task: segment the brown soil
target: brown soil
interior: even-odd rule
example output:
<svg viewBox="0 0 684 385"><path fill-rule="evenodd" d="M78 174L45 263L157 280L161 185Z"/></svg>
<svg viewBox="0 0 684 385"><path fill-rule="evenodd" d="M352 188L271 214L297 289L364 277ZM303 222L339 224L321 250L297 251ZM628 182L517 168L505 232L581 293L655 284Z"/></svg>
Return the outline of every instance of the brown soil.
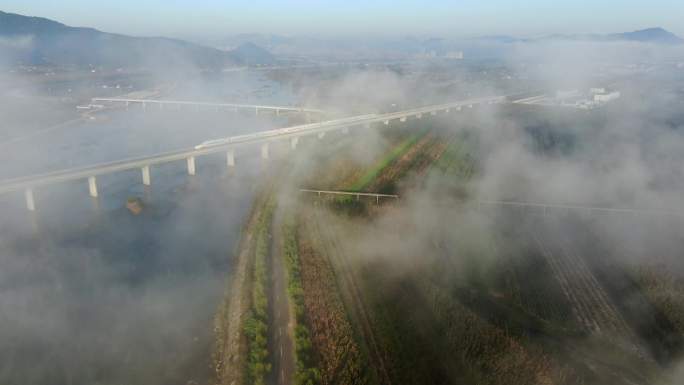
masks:
<svg viewBox="0 0 684 385"><path fill-rule="evenodd" d="M287 281L284 260L282 231L282 208L277 208L273 218L271 228L273 233L270 252L271 268L271 279L269 293L270 315L269 331L271 338L270 350L273 363L273 370L271 374L273 383L280 385L292 384L295 371L294 326L294 314L287 291Z"/></svg>
<svg viewBox="0 0 684 385"><path fill-rule="evenodd" d="M306 223L307 232L311 233L314 241L313 248L327 257L334 271L339 290L354 325L360 328L359 333L362 337L372 367L379 382L383 384L391 384L391 378L381 347L373 329L370 315L354 272L349 264L349 258L336 236L335 231L329 227L331 218L326 218L327 213L317 208Z"/></svg>
<svg viewBox="0 0 684 385"><path fill-rule="evenodd" d="M312 234L306 225L301 233L307 235L298 237L305 308L314 348L319 355L322 384L360 384L366 382L363 375L363 371L365 364L364 356L354 336L355 332L348 315L336 281L335 275L328 259L318 250L314 249L314 243L311 238ZM302 223L309 223L308 217Z"/></svg>

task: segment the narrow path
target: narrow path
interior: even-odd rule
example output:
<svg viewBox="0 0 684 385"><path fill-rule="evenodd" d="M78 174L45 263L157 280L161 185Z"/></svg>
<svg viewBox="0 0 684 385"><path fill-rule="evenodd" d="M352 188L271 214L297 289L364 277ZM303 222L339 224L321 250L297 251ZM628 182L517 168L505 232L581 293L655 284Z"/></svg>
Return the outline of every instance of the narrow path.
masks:
<svg viewBox="0 0 684 385"><path fill-rule="evenodd" d="M289 385L293 383L295 368L295 357L293 335L293 325L287 291L287 283L282 243L282 213L281 209L276 209L271 226L272 231L271 248L271 283L270 287L271 319L270 335L272 349L271 354L273 365L271 373L271 383L279 385Z"/></svg>
<svg viewBox="0 0 684 385"><path fill-rule="evenodd" d="M262 211L262 206L257 196L257 201L248 221L241 238L237 259L224 303L220 308L217 317L215 328L218 340L215 355L215 367L217 379L216 384L220 385L241 384L244 380L244 366L248 348L245 342L243 331L244 322L249 311L249 300L250 292L249 271L254 248L254 228Z"/></svg>

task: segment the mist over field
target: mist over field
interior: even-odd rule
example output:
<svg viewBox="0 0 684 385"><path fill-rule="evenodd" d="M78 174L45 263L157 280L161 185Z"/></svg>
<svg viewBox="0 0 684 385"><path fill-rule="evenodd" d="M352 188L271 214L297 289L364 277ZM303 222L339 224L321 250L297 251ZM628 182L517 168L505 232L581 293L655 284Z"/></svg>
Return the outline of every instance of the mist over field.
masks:
<svg viewBox="0 0 684 385"><path fill-rule="evenodd" d="M676 36L660 28L615 34L546 35L533 38L502 36L445 38L399 37L335 38L254 34L186 41L164 38L140 38L0 12L0 281L0 383L7 384L477 384L679 384L684 376L684 263L684 49ZM151 164L151 186L143 186L140 166L54 182L54 175L180 152L189 154ZM97 197L89 196L88 176L97 176ZM126 98L126 104L96 98ZM360 121L346 125L337 122L355 117Z"/></svg>
<svg viewBox="0 0 684 385"><path fill-rule="evenodd" d="M391 280L411 282L415 276L430 274L432 269L442 269L439 279L456 288L467 288L469 281L484 279L489 286L495 278L503 256L526 261L527 237L548 242L560 237L586 259L617 308L634 328L632 337L614 336L615 340L634 338L616 344L633 345L640 355L667 368L655 383L675 384L679 381L682 342L677 321L635 289L635 270L667 267L674 278L681 274L682 218L682 124L682 72L676 69L636 77L622 76L612 84L621 90L621 101L592 113L559 108L500 106L482 107L470 113L433 118L445 142L452 134L468 138L466 143L476 157L477 173L466 184L430 172L426 178L411 174L388 189L402 194L402 203L361 225L355 219L327 217L339 244L347 245L350 260L375 267ZM538 84L557 89L574 83L587 87L603 82L600 68L625 66L645 51L656 57L672 55L673 50L660 51L652 47L630 46L551 44L545 47L523 48L520 54L532 61L530 54L534 50L535 68L544 69ZM348 76L333 85L349 100L379 100L378 104L410 103L411 95L421 94L401 77L387 72ZM366 154L386 152L387 142L373 137L347 149L342 157L364 164L371 161ZM584 350L593 343L583 335L564 340L569 349ZM305 184L313 181L308 176L315 167L305 161L297 164ZM599 381L643 381L638 371ZM531 202L534 206L520 207L489 203L493 202ZM449 256L449 262L430 253L436 246ZM524 229L518 239L510 238L511 228ZM589 51L596 55L582 60L577 53ZM606 209L602 214L592 215L592 208ZM414 301L404 296L404 307ZM504 90L493 90L492 94L506 94ZM373 91L360 84L374 84ZM465 89L475 92L477 83ZM508 295L494 292L495 297Z"/></svg>

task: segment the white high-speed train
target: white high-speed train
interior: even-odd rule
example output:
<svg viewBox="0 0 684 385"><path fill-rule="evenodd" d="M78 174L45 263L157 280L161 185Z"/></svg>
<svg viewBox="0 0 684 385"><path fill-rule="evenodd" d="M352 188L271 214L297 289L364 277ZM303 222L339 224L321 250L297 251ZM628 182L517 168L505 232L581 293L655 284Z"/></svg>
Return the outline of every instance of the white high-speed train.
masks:
<svg viewBox="0 0 684 385"><path fill-rule="evenodd" d="M206 141L200 144L193 147L198 150L210 147L219 146L244 142L254 140L262 139L266 138L280 135L288 132L287 129L281 129L277 130L272 130L266 131L250 134L241 135L218 139Z"/></svg>
<svg viewBox="0 0 684 385"><path fill-rule="evenodd" d="M361 121L377 116L376 113L333 121L307 124L303 125L285 128L269 130L250 134L241 135L206 141L194 147L197 150L204 149L210 147L227 145L279 136L281 135L299 133L304 134L310 131L315 131L319 129L331 126L340 126L340 128L358 123Z"/></svg>

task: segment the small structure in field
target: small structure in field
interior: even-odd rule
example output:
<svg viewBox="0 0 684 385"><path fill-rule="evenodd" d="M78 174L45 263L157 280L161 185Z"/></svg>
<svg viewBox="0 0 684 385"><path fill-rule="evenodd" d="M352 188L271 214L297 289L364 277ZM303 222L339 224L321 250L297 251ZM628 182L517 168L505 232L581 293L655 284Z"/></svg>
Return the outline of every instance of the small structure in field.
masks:
<svg viewBox="0 0 684 385"><path fill-rule="evenodd" d="M138 215L143 211L144 207L143 203L141 199L136 197L131 197L127 199L126 207L132 214L137 215Z"/></svg>

